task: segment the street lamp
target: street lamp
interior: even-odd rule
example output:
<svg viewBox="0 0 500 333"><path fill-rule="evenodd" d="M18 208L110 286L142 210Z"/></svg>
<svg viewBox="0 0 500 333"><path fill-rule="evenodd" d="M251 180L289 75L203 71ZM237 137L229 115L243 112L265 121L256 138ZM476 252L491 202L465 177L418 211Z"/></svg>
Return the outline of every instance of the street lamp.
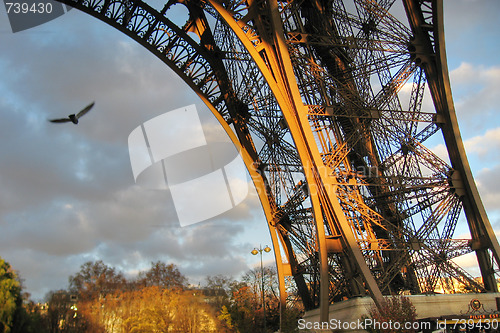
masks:
<svg viewBox="0 0 500 333"><path fill-rule="evenodd" d="M263 313L264 321L264 332L267 332L266 323L266 311L264 293L264 275L263 264L262 253L263 251L267 253L271 251L271 247L270 249L266 244L266 246L263 250L261 246L260 245L258 249L254 248L251 252L252 255L257 255L259 252L260 254L261 276L262 288L261 286L262 296Z"/></svg>

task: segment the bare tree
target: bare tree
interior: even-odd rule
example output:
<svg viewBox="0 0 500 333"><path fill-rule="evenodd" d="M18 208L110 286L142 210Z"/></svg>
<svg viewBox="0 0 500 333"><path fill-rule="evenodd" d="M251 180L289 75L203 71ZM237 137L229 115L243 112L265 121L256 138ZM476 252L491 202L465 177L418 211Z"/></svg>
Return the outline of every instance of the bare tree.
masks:
<svg viewBox="0 0 500 333"><path fill-rule="evenodd" d="M187 283L187 279L178 269L175 264L168 264L168 265L161 261L151 262L151 267L148 271L139 273L139 284L147 287L152 286L156 286L164 288L182 288L186 287Z"/></svg>
<svg viewBox="0 0 500 333"><path fill-rule="evenodd" d="M80 298L85 299L97 297L104 297L108 294L126 285L126 280L121 272L117 272L115 268L107 266L100 259L99 261L93 262L89 261L82 265L79 272L69 277L70 291L78 294Z"/></svg>

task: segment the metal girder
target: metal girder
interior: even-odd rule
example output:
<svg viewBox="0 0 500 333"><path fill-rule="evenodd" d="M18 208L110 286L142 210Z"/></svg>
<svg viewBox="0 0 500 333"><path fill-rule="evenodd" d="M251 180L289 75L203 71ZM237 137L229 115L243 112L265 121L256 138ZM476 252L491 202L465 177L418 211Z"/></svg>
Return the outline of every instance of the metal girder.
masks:
<svg viewBox="0 0 500 333"><path fill-rule="evenodd" d="M487 249L491 251L497 265L500 265L500 247L492 228L481 200L469 166L459 129L453 102L448 74L444 36L443 7L442 0L427 1L417 0L404 0L404 4L415 37L424 47L422 54L425 60L423 66L426 71L436 111L444 120L442 127L443 134L453 168L458 172L459 181L463 184L465 193L461 196L473 241L481 243L481 249L477 249L476 253L486 290L498 292L498 288Z"/></svg>
<svg viewBox="0 0 500 333"><path fill-rule="evenodd" d="M304 167L304 174L310 190L317 190L311 197L316 226L318 242L318 249L320 260L320 316L322 321L328 321L329 290L328 279L328 267L326 241L323 231L325 227L324 223L329 223L330 229L337 229L343 236L344 245L360 271L377 305L381 304L382 296L378 287L366 264L365 260L357 244L347 221L334 193L331 180L327 173L323 172L324 165L316 146L314 137L308 122L306 107L303 105L299 90L294 79L293 69L284 39L277 3L270 2L267 6L262 6L256 1L248 12L253 14L252 18L260 32L259 34L246 24L244 19L238 19L234 11L229 11L216 1L209 1L238 37L251 55L270 87L282 111Z"/></svg>

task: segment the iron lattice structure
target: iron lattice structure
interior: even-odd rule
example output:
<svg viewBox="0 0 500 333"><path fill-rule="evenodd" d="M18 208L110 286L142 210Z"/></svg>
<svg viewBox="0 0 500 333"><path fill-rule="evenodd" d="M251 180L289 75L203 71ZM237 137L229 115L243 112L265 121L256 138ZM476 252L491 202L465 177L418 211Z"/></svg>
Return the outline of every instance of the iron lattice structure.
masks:
<svg viewBox="0 0 500 333"><path fill-rule="evenodd" d="M168 1L160 11L139 0L62 0L70 5L96 17L125 33L149 50L171 68L195 91L214 114L239 150L253 180L262 203L274 246L282 301L286 300L285 279L292 279L306 309L320 308L321 320L328 319L328 304L348 298L370 294L378 305L383 294L406 292L414 294L433 292L438 284L449 291L497 292L496 274L499 266L499 247L474 183L460 136L449 83L444 41L442 0L351 0L280 1L264 0L186 0ZM452 260L475 251L483 280L478 282ZM472 239L454 239L453 235L462 212L465 213ZM450 163L445 162L426 146L443 142L447 148ZM186 12L186 23L175 25L168 15L178 15L180 6Z"/></svg>

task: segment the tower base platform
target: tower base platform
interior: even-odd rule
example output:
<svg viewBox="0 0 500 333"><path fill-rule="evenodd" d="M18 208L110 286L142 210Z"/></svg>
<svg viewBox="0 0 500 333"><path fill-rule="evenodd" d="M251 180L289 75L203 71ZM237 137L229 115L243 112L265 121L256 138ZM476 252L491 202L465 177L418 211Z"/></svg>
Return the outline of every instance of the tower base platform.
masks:
<svg viewBox="0 0 500 333"><path fill-rule="evenodd" d="M437 331L442 332L454 332L450 329L465 329L459 332L473 332L472 327L480 325L483 329L488 327L490 332L500 332L500 293L469 293L465 294L450 294L416 295L404 296L409 298L416 309L418 323L402 323L406 325L415 325L416 331L429 332ZM298 323L299 329L305 332L366 332L367 325L388 325L393 325L397 324L375 322L369 318L368 312L375 306L371 297L359 297L330 305L329 312L329 322L320 322L319 309L308 311Z"/></svg>

